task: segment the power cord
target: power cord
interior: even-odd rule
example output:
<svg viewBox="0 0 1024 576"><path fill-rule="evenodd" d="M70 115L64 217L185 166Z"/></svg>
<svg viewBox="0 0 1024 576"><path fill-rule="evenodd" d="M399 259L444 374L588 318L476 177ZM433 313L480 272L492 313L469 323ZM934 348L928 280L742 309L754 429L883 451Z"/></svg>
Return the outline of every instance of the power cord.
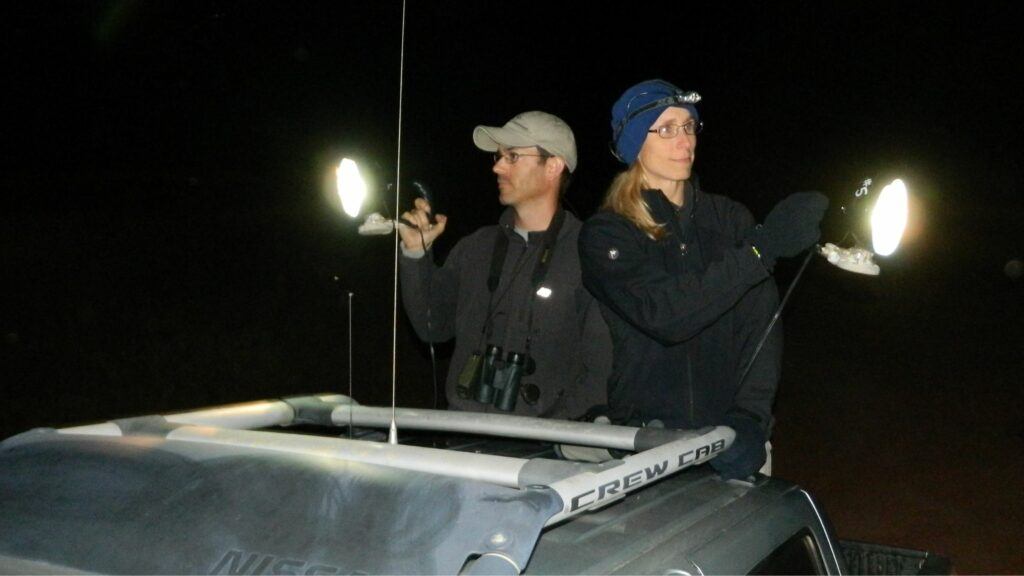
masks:
<svg viewBox="0 0 1024 576"><path fill-rule="evenodd" d="M438 410L438 398L437 367L435 350L433 341L428 341L428 348L430 353L431 363L432 391L432 409ZM428 282L427 289L427 298L426 317L428 333L432 334L432 320L430 303L432 296L432 284ZM421 244L423 248L425 258L427 253L432 247L432 242L429 246L425 240L422 228L416 227L421 237Z"/></svg>

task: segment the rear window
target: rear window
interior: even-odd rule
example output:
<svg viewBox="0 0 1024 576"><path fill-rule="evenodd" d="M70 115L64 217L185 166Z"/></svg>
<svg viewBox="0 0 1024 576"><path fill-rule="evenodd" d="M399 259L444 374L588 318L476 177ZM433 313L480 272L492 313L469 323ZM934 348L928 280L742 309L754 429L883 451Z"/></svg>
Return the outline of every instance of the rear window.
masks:
<svg viewBox="0 0 1024 576"><path fill-rule="evenodd" d="M808 575L825 574L824 567L818 547L809 530L805 528L791 537L784 543L774 550L749 573L755 575L784 574L799 575Z"/></svg>

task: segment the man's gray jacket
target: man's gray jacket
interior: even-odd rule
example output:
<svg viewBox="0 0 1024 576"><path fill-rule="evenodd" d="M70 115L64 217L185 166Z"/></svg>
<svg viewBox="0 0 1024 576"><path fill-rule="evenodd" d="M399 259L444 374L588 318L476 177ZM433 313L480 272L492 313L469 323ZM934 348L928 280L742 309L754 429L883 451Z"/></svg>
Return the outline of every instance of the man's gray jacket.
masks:
<svg viewBox="0 0 1024 576"><path fill-rule="evenodd" d="M497 411L494 407L457 395L457 382L462 369L475 351L483 354L488 344L500 345L503 352L526 352L527 333L531 334L529 352L535 363L535 372L522 378L522 386L536 385L541 395L532 405L521 396L516 403L515 414L544 417L571 418L580 416L593 406L604 404L612 357L611 340L596 302L582 285L577 242L582 222L566 212L541 289L546 296L539 295L531 280L540 255L544 232L530 232L528 242L513 229L514 211L507 208L496 225L484 227L457 242L440 268L434 263L432 252L419 259L400 257L400 276L404 308L421 340L438 343L455 337L455 346L446 381L446 395L451 408L472 411ZM499 284L492 295L487 285L497 233L506 235L508 242ZM491 324L489 334L484 332L490 306Z"/></svg>

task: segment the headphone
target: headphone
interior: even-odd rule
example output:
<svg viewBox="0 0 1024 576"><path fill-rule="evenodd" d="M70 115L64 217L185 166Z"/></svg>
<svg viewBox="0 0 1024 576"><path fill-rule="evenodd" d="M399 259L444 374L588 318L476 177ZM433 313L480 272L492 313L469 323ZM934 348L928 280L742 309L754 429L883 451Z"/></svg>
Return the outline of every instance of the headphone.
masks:
<svg viewBox="0 0 1024 576"><path fill-rule="evenodd" d="M656 108L677 105L694 105L701 101L701 95L695 91L685 92L664 81L659 81L670 94L641 106L634 110L630 110L630 106L635 99L645 95L651 94L651 92L642 92L632 97L626 105L627 113L613 129L612 139L609 145L612 155L620 161L625 162L617 152L616 145L623 131L630 121L643 113Z"/></svg>

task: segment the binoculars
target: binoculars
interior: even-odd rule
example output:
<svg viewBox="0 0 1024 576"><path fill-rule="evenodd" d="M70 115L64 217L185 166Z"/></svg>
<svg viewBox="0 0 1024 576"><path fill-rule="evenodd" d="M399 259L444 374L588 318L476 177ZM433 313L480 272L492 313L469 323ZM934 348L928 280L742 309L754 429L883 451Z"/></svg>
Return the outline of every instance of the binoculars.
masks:
<svg viewBox="0 0 1024 576"><path fill-rule="evenodd" d="M533 360L525 353L510 351L503 359L501 346L488 345L483 356L477 350L469 359L460 374L457 385L457 391L460 397L474 400L483 404L493 405L499 410L510 412L514 410L521 392L526 402L533 404L539 397L539 389L533 385L522 386L522 376L532 374L535 367Z"/></svg>

